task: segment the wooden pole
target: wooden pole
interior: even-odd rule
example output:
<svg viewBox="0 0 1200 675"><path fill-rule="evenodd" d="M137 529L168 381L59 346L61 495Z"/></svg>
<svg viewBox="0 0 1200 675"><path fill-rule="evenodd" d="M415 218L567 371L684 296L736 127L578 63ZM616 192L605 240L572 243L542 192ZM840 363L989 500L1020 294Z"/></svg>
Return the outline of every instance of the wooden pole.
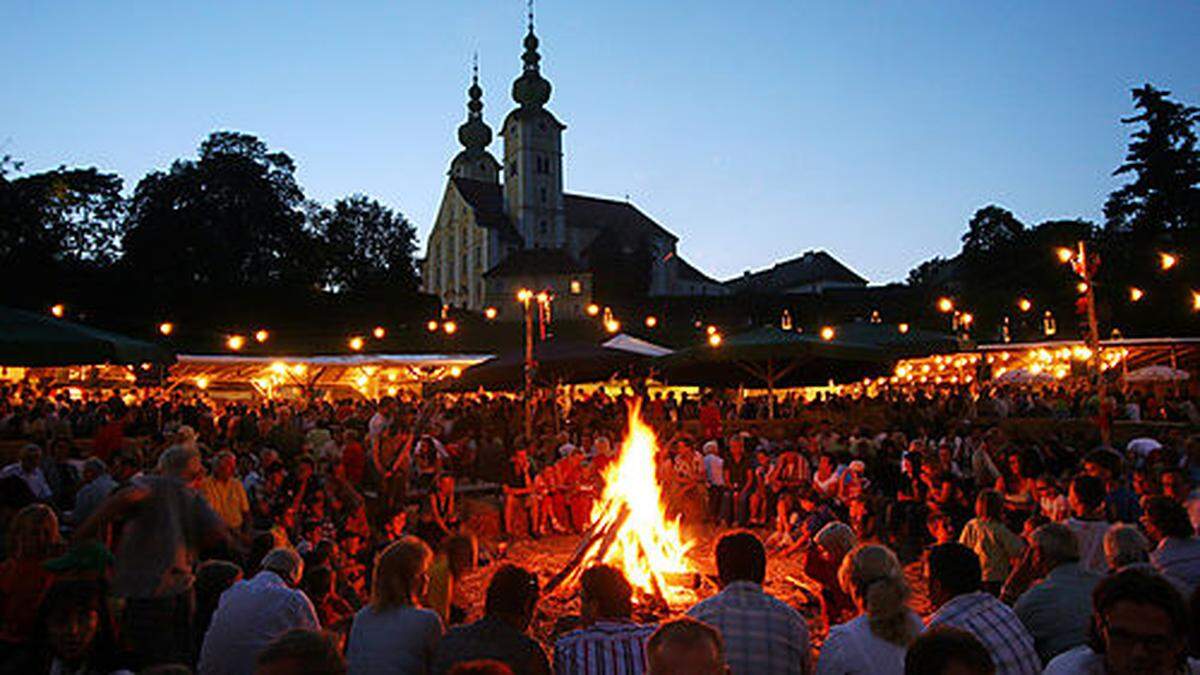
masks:
<svg viewBox="0 0 1200 675"><path fill-rule="evenodd" d="M1095 380L1098 399L1098 420L1103 444L1108 445L1110 440L1111 411L1107 409L1107 386L1101 367L1101 350L1095 304L1095 297L1091 271L1085 242L1081 240L1078 243L1078 253L1080 264L1080 272L1085 288L1085 297L1088 323L1087 342L1091 354L1090 365ZM1104 419L1105 415L1110 415L1109 421Z"/></svg>
<svg viewBox="0 0 1200 675"><path fill-rule="evenodd" d="M534 406L533 401L534 362L533 323L532 309L530 301L528 297L523 300L525 319L525 354L524 377L525 415L525 437L527 445L532 443Z"/></svg>

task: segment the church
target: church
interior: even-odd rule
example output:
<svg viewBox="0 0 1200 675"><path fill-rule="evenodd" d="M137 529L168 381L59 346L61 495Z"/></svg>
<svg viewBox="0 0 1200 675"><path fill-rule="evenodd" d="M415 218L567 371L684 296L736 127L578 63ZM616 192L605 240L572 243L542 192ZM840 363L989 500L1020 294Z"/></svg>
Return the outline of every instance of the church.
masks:
<svg viewBox="0 0 1200 675"><path fill-rule="evenodd" d="M523 69L511 87L516 107L506 116L500 129L504 147L502 164L487 150L494 134L483 118L482 92L476 71L468 91L467 119L457 130L462 149L451 161L449 174L422 265L422 287L450 307L475 311L494 309L500 319L517 320L523 313L515 298L520 289L552 292L554 315L566 319L584 318L588 304L631 302L648 297L728 295L729 289L688 264L677 254L677 237L629 202L564 192L562 133L567 127L547 109L552 84L541 75L539 45L531 17L524 41Z"/></svg>

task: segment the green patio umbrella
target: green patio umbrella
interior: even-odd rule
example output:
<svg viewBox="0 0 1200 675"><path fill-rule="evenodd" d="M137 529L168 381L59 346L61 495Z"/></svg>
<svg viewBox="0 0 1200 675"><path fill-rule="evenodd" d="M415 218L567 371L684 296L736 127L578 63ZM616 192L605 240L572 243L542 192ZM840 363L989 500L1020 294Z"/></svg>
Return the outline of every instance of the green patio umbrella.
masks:
<svg viewBox="0 0 1200 675"><path fill-rule="evenodd" d="M857 379L886 372L892 358L887 350L879 346L844 340L835 330L829 340L817 335L789 331L773 326L765 326L723 338L718 346L707 344L692 347L655 360L651 365L662 379L671 384L709 386L731 386L761 384L770 392L781 386L821 385L832 379ZM773 395L769 403L769 414L774 415Z"/></svg>
<svg viewBox="0 0 1200 675"><path fill-rule="evenodd" d="M156 344L37 313L0 306L0 365L14 367L50 367L78 365L157 363L170 363L174 361L173 352Z"/></svg>

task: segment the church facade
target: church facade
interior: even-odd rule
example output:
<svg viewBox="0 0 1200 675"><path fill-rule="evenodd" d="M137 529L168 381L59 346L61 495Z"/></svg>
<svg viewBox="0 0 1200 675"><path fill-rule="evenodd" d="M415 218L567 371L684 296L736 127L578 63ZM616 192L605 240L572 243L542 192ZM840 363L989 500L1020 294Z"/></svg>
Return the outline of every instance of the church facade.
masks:
<svg viewBox="0 0 1200 675"><path fill-rule="evenodd" d="M531 22L524 40L523 69L511 88L516 106L505 118L499 132L503 139L503 164L491 154L492 129L483 120L482 92L476 74L468 91L467 119L457 130L463 150L453 159L421 270L423 290L439 297L444 305L474 311L494 308L501 319L515 320L522 316L515 294L522 288L553 293L555 316L581 319L592 302L615 302L610 296L696 296L729 294L729 289L691 266L677 254L678 238L628 202L564 192L562 132L567 128L547 108L552 86L540 73L539 43Z"/></svg>

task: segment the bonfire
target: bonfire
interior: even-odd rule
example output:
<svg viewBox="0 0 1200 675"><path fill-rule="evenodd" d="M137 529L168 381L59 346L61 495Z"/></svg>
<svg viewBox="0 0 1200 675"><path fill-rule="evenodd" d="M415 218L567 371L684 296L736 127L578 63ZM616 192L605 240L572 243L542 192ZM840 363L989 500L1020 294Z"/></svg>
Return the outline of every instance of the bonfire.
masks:
<svg viewBox="0 0 1200 675"><path fill-rule="evenodd" d="M656 469L659 449L654 432L640 417L640 403L630 405L628 430L617 459L606 468L603 474L604 491L593 506L590 524L566 566L549 582L547 590L552 591L557 587L574 588L583 569L602 562L622 569L637 593L639 601L674 606L694 601L699 577L688 555L694 543L683 535L678 518L668 518Z"/></svg>

